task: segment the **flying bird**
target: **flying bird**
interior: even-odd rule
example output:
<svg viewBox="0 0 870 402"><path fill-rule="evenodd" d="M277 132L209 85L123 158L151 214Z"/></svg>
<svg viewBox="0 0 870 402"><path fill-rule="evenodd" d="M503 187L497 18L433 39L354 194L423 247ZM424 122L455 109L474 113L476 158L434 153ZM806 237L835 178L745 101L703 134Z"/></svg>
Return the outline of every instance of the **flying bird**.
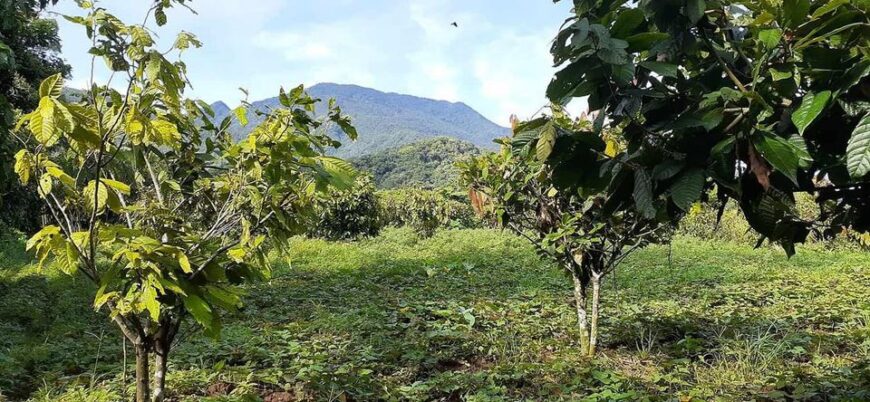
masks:
<svg viewBox="0 0 870 402"><path fill-rule="evenodd" d="M453 27L457 27L458 29L459 26L457 22L454 22L451 24Z"/></svg>

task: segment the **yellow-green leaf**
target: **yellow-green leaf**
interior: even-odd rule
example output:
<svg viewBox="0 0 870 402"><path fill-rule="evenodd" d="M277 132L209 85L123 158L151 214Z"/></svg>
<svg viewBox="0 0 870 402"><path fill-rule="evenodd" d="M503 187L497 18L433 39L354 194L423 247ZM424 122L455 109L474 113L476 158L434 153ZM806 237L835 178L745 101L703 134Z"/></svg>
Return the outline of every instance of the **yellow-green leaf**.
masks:
<svg viewBox="0 0 870 402"><path fill-rule="evenodd" d="M555 126L552 122L548 122L543 128L542 130L536 146L536 156L539 161L545 161L551 154L556 141L557 132Z"/></svg>
<svg viewBox="0 0 870 402"><path fill-rule="evenodd" d="M56 111L55 104L51 98L45 97L40 100L38 108L30 115L29 126L36 140L47 147L54 145L60 139L60 133L57 129L55 118Z"/></svg>
<svg viewBox="0 0 870 402"><path fill-rule="evenodd" d="M193 271L190 263L188 258L183 252L179 252L178 255L178 259L179 265L184 272L187 273L192 273Z"/></svg>
<svg viewBox="0 0 870 402"><path fill-rule="evenodd" d="M109 189L106 185L101 183L98 185L96 181L90 181L83 190L83 195L86 208L90 211L96 210L98 213L102 213L105 209L109 196Z"/></svg>
<svg viewBox="0 0 870 402"><path fill-rule="evenodd" d="M125 195L129 195L131 191L130 186L124 183L115 180L107 179L101 179L102 182L109 187Z"/></svg>
<svg viewBox="0 0 870 402"><path fill-rule="evenodd" d="M63 81L62 75L59 73L49 77L42 81L41 86L40 84L39 94L41 98L49 97L52 98L57 98L61 96L64 82Z"/></svg>
<svg viewBox="0 0 870 402"><path fill-rule="evenodd" d="M45 173L40 177L39 182L39 191L41 196L44 197L51 193L52 191L53 180L51 174Z"/></svg>
<svg viewBox="0 0 870 402"><path fill-rule="evenodd" d="M19 177L22 184L26 184L29 182L31 171L33 168L33 155L26 150L22 149L16 153L15 157L14 170Z"/></svg>

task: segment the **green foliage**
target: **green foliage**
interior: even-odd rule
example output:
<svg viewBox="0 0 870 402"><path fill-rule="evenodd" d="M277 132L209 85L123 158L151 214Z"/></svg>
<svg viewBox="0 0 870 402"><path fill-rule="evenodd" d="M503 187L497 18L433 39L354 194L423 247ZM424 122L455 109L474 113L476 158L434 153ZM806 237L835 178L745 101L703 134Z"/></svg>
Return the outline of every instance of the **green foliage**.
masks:
<svg viewBox="0 0 870 402"><path fill-rule="evenodd" d="M480 150L470 143L446 137L438 137L433 139L419 141L399 147L389 149L351 160L355 167L361 171L370 172L374 177L376 187L390 189L408 187L434 189L455 185L458 174L454 163L479 154Z"/></svg>
<svg viewBox="0 0 870 402"><path fill-rule="evenodd" d="M857 1L683 1L607 1L575 0L573 14L563 26L551 49L559 70L546 91L551 101L564 104L575 98L587 97L590 110L599 113L593 129L620 128L625 147L609 168L614 178L604 191L622 209L634 209L646 216L665 215L678 219L691 199L699 199L700 193L715 187L722 200L736 200L751 226L765 238L780 243L791 256L795 243L805 241L812 231L827 238L843 230L870 231L870 191L863 120L867 120L867 90L870 61L866 39L869 23L867 5ZM591 144L576 143L569 147L561 147L557 145L547 158L557 172L577 169L560 161L578 157L595 149ZM795 193L813 193L823 213L823 220L802 220L795 209ZM697 183L672 191L680 176L657 177L652 172L676 165L684 175L704 172L705 186L698 188ZM633 201L625 188L633 186Z"/></svg>
<svg viewBox="0 0 870 402"><path fill-rule="evenodd" d="M481 223L474 213L465 194L451 193L448 189L428 190L405 188L401 189L379 191L378 196L381 207L381 218L384 226L392 226L396 227L409 226L420 236L425 238L433 236L438 228L471 228L480 227Z"/></svg>
<svg viewBox="0 0 870 402"><path fill-rule="evenodd" d="M340 145L319 129L327 122L350 128L348 118L330 101L324 119L314 118L315 101L300 86L287 93L281 90L281 106L262 117L246 139L235 143L226 131L230 121L212 122L213 113L205 103L183 98L187 80L185 64L166 58L199 43L191 34L182 32L170 52L158 51L150 33L141 25L127 25L103 9L81 2L88 15L66 18L84 27L96 46L89 52L127 80L124 92L95 84L78 103L63 95L61 75L51 76L40 85L38 107L18 120L31 134L16 157L15 168L23 184L38 178L37 192L53 217L53 224L44 227L27 241L27 249L35 252L40 266L51 259L59 270L70 275L80 274L97 286L93 307L104 310L137 350L137 363L146 364L150 352L156 353L156 372L165 373L168 354L182 322L189 316L212 337L220 335L222 313L242 306L240 283L270 277L269 251L282 248L290 237L303 233L319 198L328 194L329 187L348 188L356 176L351 164L325 154L326 150ZM178 2L165 0L150 9L162 26L163 9ZM163 378L155 377L155 402L164 399ZM136 400L144 402L149 394L139 377ZM147 365L136 373L148 377Z"/></svg>
<svg viewBox="0 0 870 402"><path fill-rule="evenodd" d="M348 190L334 190L318 204L317 213L319 218L310 235L331 240L355 240L360 238L378 236L382 226L379 203L372 180L369 176L363 176L358 179L352 188Z"/></svg>
<svg viewBox="0 0 870 402"><path fill-rule="evenodd" d="M528 122L514 122L514 136L502 140L503 147L500 153L484 155L461 164L463 181L469 186L472 203L479 213L494 220L501 226L529 240L540 254L556 263L572 278L579 325L581 329L580 347L582 354L595 355L601 279L614 271L621 261L634 251L651 243L663 240L668 233L668 220L658 217L653 202L650 178L644 171L636 170L633 175L619 169L609 170L618 161L611 156L621 144L613 143L613 133L596 134L590 131L590 122L570 119L559 106L551 107L552 116L544 116ZM684 204L690 204L698 194L689 193L703 184L703 177L696 172L691 172L675 184L674 194ZM610 196L603 191L609 184L626 178L634 178L634 186L624 190L624 197L633 198L638 210L619 208L623 200ZM588 147L581 155L545 164L556 147L581 150ZM587 302L587 290L591 286L591 302Z"/></svg>
<svg viewBox="0 0 870 402"><path fill-rule="evenodd" d="M409 229L387 229L380 237L353 243L303 239L292 240L293 267L277 261L273 281L251 285L246 308L226 317L222 340L192 338L176 347L168 380L172 398L181 401L249 401L286 391L301 400L415 400L609 401L617 399L661 401L758 400L773 401L866 400L869 385L864 367L868 364L867 331L867 253L803 248L790 261L779 258L774 250L680 237L675 240L670 264L667 246L651 246L629 257L604 289L603 358L589 361L576 354L576 326L563 276L552 265L537 258L525 240L494 230L444 231L422 241ZM1 318L0 375L4 395L13 400L32 398L37 401L130 400L120 375L121 342L108 335L100 342L100 321L83 307L90 297L72 278L23 266L20 241L1 249L0 287L22 291L0 291L0 313L18 305L21 321ZM26 376L12 376L9 370L26 372Z"/></svg>
<svg viewBox="0 0 870 402"><path fill-rule="evenodd" d="M31 109L38 104L40 97L38 91L40 84L45 78L59 73L67 76L71 68L59 57L60 43L56 21L49 19L42 19L40 10L48 3L31 0L0 0L0 195L0 220L13 227L31 233L37 230L42 209L38 198L30 191L20 186L12 167L12 160L18 146L12 131L18 111Z"/></svg>

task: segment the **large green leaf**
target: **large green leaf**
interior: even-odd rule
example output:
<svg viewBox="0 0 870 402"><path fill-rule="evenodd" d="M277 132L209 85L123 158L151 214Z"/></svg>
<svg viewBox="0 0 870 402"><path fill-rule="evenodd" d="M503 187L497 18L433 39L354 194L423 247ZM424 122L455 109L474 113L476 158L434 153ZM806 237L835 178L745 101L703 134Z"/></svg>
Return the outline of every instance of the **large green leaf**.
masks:
<svg viewBox="0 0 870 402"><path fill-rule="evenodd" d="M800 135L802 135L806 129L821 113L827 105L831 97L831 91L822 91L817 94L810 92L805 95L799 108L792 114L792 121L797 128Z"/></svg>
<svg viewBox="0 0 870 402"><path fill-rule="evenodd" d="M38 109L29 115L29 125L30 129L37 141L48 147L54 145L60 139L60 133L55 122L55 104L51 98L43 97L40 101Z"/></svg>
<svg viewBox="0 0 870 402"><path fill-rule="evenodd" d="M676 65L662 62L645 61L638 64L645 68L658 74L666 77L677 78L679 70Z"/></svg>
<svg viewBox="0 0 870 402"><path fill-rule="evenodd" d="M89 211L93 211L95 210L99 213L104 211L109 198L109 189L105 184L101 183L97 184L97 182L92 180L86 186L82 192L82 196L84 197L84 203Z"/></svg>
<svg viewBox="0 0 870 402"><path fill-rule="evenodd" d="M793 28L798 26L807 20L809 10L811 5L809 0L783 0L782 5L783 16L784 16L786 26Z"/></svg>
<svg viewBox="0 0 870 402"><path fill-rule="evenodd" d="M683 173L670 189L672 199L677 206L684 211L688 211L691 207L693 203L699 199L703 190L705 181L704 170L695 168Z"/></svg>
<svg viewBox="0 0 870 402"><path fill-rule="evenodd" d="M19 177L22 184L28 184L31 175L31 171L34 167L33 155L26 150L22 149L16 153L14 157L15 161L14 166L14 171Z"/></svg>
<svg viewBox="0 0 870 402"><path fill-rule="evenodd" d="M853 178L860 178L870 173L870 114L866 114L860 121L854 130L848 143L846 154L848 171Z"/></svg>
<svg viewBox="0 0 870 402"><path fill-rule="evenodd" d="M64 83L61 73L59 73L49 77L42 81L39 90L39 97L46 97L57 98L61 96Z"/></svg>
<svg viewBox="0 0 870 402"><path fill-rule="evenodd" d="M617 38L624 38L632 34L635 29L644 22L644 15L643 10L637 8L633 8L628 10L625 10L619 13L613 26L611 29L611 36Z"/></svg>
<svg viewBox="0 0 870 402"><path fill-rule="evenodd" d="M696 24L703 17L706 10L706 4L705 0L687 0L685 11L685 14L689 19L692 24Z"/></svg>
<svg viewBox="0 0 870 402"><path fill-rule="evenodd" d="M800 157L801 153L788 140L767 132L763 132L753 137L753 143L764 159L768 162L778 171L782 173L797 184L797 171L800 164Z"/></svg>
<svg viewBox="0 0 870 402"><path fill-rule="evenodd" d="M656 210L653 199L652 187L652 183L648 174L642 170L636 170L634 175L635 179L633 194L637 210L645 217L650 219L656 216Z"/></svg>
<svg viewBox="0 0 870 402"><path fill-rule="evenodd" d="M536 146L536 156L539 161L545 161L551 154L555 144L557 132L553 122L548 122L543 128L542 130Z"/></svg>
<svg viewBox="0 0 870 402"><path fill-rule="evenodd" d="M759 41L763 44L766 49L771 49L776 47L779 43L782 36L782 30L777 28L769 29L759 32Z"/></svg>

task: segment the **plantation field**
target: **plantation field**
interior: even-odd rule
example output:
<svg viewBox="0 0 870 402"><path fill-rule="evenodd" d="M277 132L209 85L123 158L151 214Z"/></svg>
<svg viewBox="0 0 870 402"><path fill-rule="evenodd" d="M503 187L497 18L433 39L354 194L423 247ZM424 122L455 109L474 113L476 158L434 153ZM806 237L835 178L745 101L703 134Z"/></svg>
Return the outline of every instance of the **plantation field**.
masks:
<svg viewBox="0 0 870 402"><path fill-rule="evenodd" d="M181 344L174 350L168 382L171 400L250 401L459 400L482 401L517 400L760 400L868 400L870 394L870 254L804 247L789 261L781 251L680 237L670 247L658 245L634 254L604 285L601 355L593 362L579 356L569 280L552 266L540 260L523 240L494 230L444 230L431 239L418 240L410 230L390 229L376 239L344 244L298 238L292 242L293 264L276 263L272 281L249 287L245 308L225 319L222 340L214 341L183 330ZM75 401L111 401L128 399L132 391L132 365L127 370L125 391L121 337L105 318L89 309L91 285L52 272L36 273L18 239L4 239L0 263L0 400Z"/></svg>

